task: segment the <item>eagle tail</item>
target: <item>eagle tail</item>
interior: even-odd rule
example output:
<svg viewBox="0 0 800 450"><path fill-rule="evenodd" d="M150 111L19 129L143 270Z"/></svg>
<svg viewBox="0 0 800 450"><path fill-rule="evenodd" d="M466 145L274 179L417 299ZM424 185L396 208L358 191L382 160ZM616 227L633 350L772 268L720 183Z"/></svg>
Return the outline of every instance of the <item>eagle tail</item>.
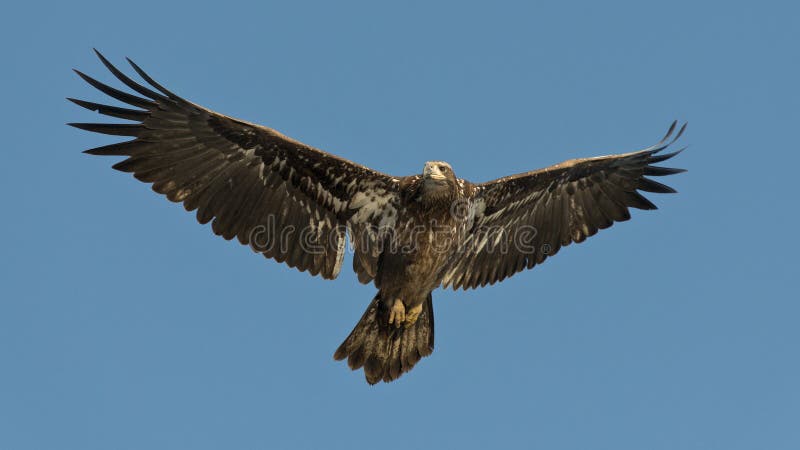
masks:
<svg viewBox="0 0 800 450"><path fill-rule="evenodd" d="M354 329L334 353L334 360L342 360L346 358L350 368L356 370L363 367L366 379L369 384L375 384L380 381L389 382L398 378L404 373L411 370L420 359L432 354L434 346L434 322L432 296L430 292L414 325L397 327L388 323L389 310L387 306L382 300L379 292L373 300Z"/></svg>

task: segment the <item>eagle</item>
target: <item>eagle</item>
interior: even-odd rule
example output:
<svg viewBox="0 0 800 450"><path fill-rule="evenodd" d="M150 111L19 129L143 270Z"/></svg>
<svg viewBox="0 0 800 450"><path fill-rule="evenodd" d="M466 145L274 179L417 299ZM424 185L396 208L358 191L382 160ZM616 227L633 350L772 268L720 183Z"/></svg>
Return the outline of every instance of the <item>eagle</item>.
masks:
<svg viewBox="0 0 800 450"><path fill-rule="evenodd" d="M571 243L578 243L615 223L630 219L629 208L652 210L657 207L639 192L672 193L676 190L651 178L675 174L685 170L653 165L669 159L684 149L663 153L686 129L673 122L665 136L655 145L629 153L570 160L545 168L476 184L457 177L451 165L442 161L426 161L420 175L392 176L327 153L286 136L273 129L220 114L178 96L154 80L129 58L128 63L145 83L133 80L95 50L102 64L130 91L120 90L75 70L82 79L103 93L123 103L125 107L67 98L81 107L129 122L119 123L69 123L78 129L133 139L85 150L90 155L126 157L112 168L129 173L172 202L181 203L187 211L195 211L199 224L211 223L211 231L227 240L234 239L273 260L326 279L335 279L341 271L348 237L353 255L353 269L361 283L373 283L378 290L355 327L334 353L334 360L345 360L353 371L362 368L368 384L394 381L434 351L434 319L432 293L436 288L470 289L491 285L540 264Z"/></svg>

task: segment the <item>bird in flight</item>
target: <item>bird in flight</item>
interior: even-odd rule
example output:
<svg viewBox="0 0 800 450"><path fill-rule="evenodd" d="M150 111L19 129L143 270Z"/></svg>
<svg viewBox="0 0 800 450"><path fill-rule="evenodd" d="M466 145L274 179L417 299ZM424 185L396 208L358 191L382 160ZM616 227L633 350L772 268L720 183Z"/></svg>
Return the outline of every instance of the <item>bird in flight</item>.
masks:
<svg viewBox="0 0 800 450"><path fill-rule="evenodd" d="M135 93L118 90L76 70L77 74L94 88L127 105L122 107L68 98L77 105L128 123L71 123L75 128L133 139L86 150L85 154L126 157L112 168L129 173L161 195L195 213L201 225L210 222L213 232L227 240L234 239L271 259L327 279L335 279L341 270L347 234L353 249L353 269L361 283L374 283L378 291L356 326L334 353L335 360L346 360L352 370L363 368L368 384L393 381L434 351L434 322L432 291L438 288L470 289L493 284L542 263L569 243L578 243L615 223L630 219L629 208L651 210L657 207L639 192L674 193L674 189L650 178L680 173L685 170L653 165L674 157L679 151L663 153L686 129L673 123L661 142L642 150L623 154L570 160L545 168L477 184L457 177L451 165L442 161L426 161L420 175L391 176L301 143L270 128L223 115L189 101L164 88L128 58L133 69L147 84L132 80L95 50L102 63L119 81Z"/></svg>

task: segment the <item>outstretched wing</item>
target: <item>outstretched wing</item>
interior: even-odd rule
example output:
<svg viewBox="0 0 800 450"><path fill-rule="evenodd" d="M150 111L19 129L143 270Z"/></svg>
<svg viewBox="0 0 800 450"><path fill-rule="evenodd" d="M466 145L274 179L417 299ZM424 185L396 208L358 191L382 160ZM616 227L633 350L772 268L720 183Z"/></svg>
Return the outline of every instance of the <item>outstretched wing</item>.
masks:
<svg viewBox="0 0 800 450"><path fill-rule="evenodd" d="M135 139L88 150L84 153L129 157L114 165L115 169L130 173L173 202L182 202L187 211L197 210L197 220L204 224L212 220L212 231L228 240L234 238L269 257L295 268L334 279L340 272L346 227L354 221L380 221L384 214L396 217L398 183L397 179L316 149L289 138L272 129L219 114L183 99L158 84L129 59L131 66L153 89L140 84L122 73L98 52L100 60L119 80L141 96L120 91L77 71L78 75L98 90L135 108L125 108L71 99L76 104L99 113L134 122L121 124L71 123L74 127L103 134L129 136Z"/></svg>
<svg viewBox="0 0 800 450"><path fill-rule="evenodd" d="M468 289L495 283L523 270L531 268L558 252L560 248L574 242L578 243L613 224L630 219L629 208L656 209L656 206L638 192L675 193L674 189L645 177L671 175L685 170L653 166L678 154L682 150L666 154L658 154L680 137L685 129L685 124L671 140L676 126L674 122L665 137L657 144L644 150L625 154L570 160L544 169L502 178L479 185L474 200L475 224L465 243L459 258L455 259L445 274L442 285Z"/></svg>

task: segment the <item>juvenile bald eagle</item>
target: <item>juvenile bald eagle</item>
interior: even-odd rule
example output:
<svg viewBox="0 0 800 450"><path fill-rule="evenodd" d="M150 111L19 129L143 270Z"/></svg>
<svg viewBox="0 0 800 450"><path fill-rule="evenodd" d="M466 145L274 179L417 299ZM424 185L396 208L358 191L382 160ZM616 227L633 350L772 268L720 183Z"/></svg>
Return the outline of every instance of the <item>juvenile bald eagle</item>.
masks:
<svg viewBox="0 0 800 450"><path fill-rule="evenodd" d="M582 241L616 222L630 219L629 208L656 209L655 205L637 192L672 193L674 189L646 177L675 174L684 170L653 166L680 153L661 153L683 133L685 125L675 134L676 122L658 144L636 152L567 161L547 168L476 184L456 177L451 166L443 161L426 162L422 174L403 177L387 175L303 144L272 129L226 116L185 100L161 86L131 61L127 60L149 87L134 81L97 53L103 64L138 96L110 87L76 70L78 75L98 90L134 108L126 108L73 99L68 99L85 108L133 123L71 123L74 127L103 134L128 136L134 139L84 151L89 154L128 157L112 167L135 176L171 201L182 203L187 211L196 210L199 223L212 222L212 231L228 240L236 238L265 256L330 280L339 275L345 248L345 236L348 232L354 249L353 269L362 283L373 282L379 290L358 323L333 356L337 360L346 359L351 369L363 368L368 383L390 382L413 368L420 359L431 354L434 347L434 321L431 292L439 286L466 289L490 285L543 262L569 243Z"/></svg>

